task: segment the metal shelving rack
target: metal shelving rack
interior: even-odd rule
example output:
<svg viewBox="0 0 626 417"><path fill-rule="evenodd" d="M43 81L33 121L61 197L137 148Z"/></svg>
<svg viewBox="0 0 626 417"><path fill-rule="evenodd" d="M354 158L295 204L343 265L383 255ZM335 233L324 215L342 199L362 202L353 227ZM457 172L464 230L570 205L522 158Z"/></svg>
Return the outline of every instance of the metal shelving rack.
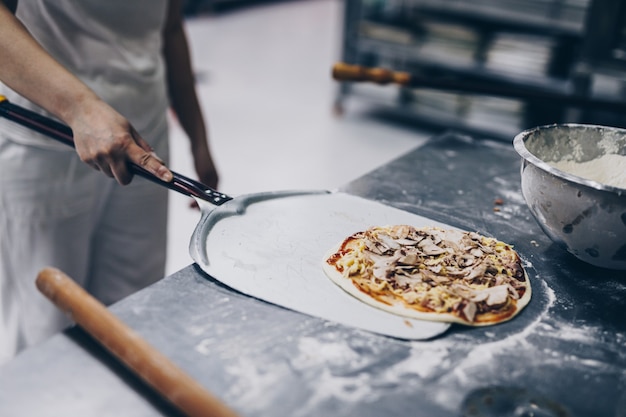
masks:
<svg viewBox="0 0 626 417"><path fill-rule="evenodd" d="M345 7L342 58L344 62L369 67L380 67L417 74L422 78L436 80L449 79L467 83L469 90L462 93L440 90L426 83L418 88L367 86L341 82L335 106L341 110L347 97L353 95L368 98L396 114L452 128L478 131L498 137L509 137L522 129L541 124L561 122L596 122L597 111L592 107L575 109L545 100L522 100L505 95L488 95L481 92L480 85L501 86L503 90L514 88L532 89L563 97L574 94L624 100L626 59L626 3L619 0L477 0L470 2L459 0L346 0ZM621 115L613 114L607 124L621 125Z"/></svg>

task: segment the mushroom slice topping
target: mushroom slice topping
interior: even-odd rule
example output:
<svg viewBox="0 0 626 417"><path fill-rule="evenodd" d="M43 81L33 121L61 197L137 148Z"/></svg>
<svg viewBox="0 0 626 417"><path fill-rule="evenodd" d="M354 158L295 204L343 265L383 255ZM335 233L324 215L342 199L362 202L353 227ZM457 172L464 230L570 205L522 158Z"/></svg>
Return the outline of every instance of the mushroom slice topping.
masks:
<svg viewBox="0 0 626 417"><path fill-rule="evenodd" d="M418 247L421 249L424 254L429 255L439 255L447 252L445 248L442 248L438 246L430 239L425 239L418 243Z"/></svg>
<svg viewBox="0 0 626 417"><path fill-rule="evenodd" d="M473 322L477 311L477 307L475 303L473 302L469 302L463 307L462 312L468 321Z"/></svg>
<svg viewBox="0 0 626 417"><path fill-rule="evenodd" d="M405 238L400 238L395 240L397 243L403 246L414 246L418 244L418 241Z"/></svg>
<svg viewBox="0 0 626 417"><path fill-rule="evenodd" d="M405 265L417 265L420 259L418 252L414 250L410 250L405 253L407 254L402 255L398 258L398 262Z"/></svg>
<svg viewBox="0 0 626 417"><path fill-rule="evenodd" d="M391 305L386 302L401 301L399 309L416 310L420 313L455 317L464 323L475 325L490 324L509 319L520 302L521 308L529 301L530 287L519 257L510 246L493 238L482 236L478 233L439 229L435 227L418 228L403 225L398 226L374 227L349 237L357 242L329 257L326 262L361 289L359 296L385 301L385 309L396 309L397 305Z"/></svg>
<svg viewBox="0 0 626 417"><path fill-rule="evenodd" d="M483 276L486 272L487 270L487 264L483 263L478 264L471 267L464 279L467 281L471 281L475 278Z"/></svg>
<svg viewBox="0 0 626 417"><path fill-rule="evenodd" d="M474 290L474 294L472 297L472 301L476 302L485 301L487 305L491 306L498 305L505 303L507 299L508 295L508 285L499 285L480 290Z"/></svg>
<svg viewBox="0 0 626 417"><path fill-rule="evenodd" d="M384 249L376 242L368 239L364 239L364 242L366 247L369 251L378 255L382 255L384 253Z"/></svg>
<svg viewBox="0 0 626 417"><path fill-rule="evenodd" d="M394 226L390 229L396 239L404 239L408 238L411 233L413 228L407 225L397 225L399 226Z"/></svg>
<svg viewBox="0 0 626 417"><path fill-rule="evenodd" d="M372 275L376 278L383 280L387 279L388 278L390 269L388 264L384 262L374 263L372 270Z"/></svg>
<svg viewBox="0 0 626 417"><path fill-rule="evenodd" d="M401 248L401 244L397 242L390 236L386 234L379 234L378 238L380 242L388 248L394 250L399 249Z"/></svg>

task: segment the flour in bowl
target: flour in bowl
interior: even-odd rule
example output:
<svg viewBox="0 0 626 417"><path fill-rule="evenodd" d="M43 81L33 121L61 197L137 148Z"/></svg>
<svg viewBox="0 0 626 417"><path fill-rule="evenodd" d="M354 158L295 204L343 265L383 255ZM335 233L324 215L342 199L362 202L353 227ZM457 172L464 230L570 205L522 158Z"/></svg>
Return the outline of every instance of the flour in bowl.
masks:
<svg viewBox="0 0 626 417"><path fill-rule="evenodd" d="M620 188L626 188L626 156L615 154L606 154L598 158L584 162L578 162L570 160L555 162L550 162L550 165L562 171L587 179L592 180L607 185Z"/></svg>

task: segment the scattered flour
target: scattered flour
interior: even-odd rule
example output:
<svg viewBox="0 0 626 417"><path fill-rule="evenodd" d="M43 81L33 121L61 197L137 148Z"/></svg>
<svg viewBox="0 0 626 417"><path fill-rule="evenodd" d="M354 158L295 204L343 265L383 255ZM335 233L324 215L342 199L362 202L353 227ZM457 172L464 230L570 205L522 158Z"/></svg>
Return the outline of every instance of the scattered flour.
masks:
<svg viewBox="0 0 626 417"><path fill-rule="evenodd" d="M601 157L585 162L580 163L575 161L570 160L555 162L551 162L550 165L562 171L587 179L596 181L603 184L620 188L626 188L626 156L615 154L606 154Z"/></svg>
<svg viewBox="0 0 626 417"><path fill-rule="evenodd" d="M485 377L485 369L498 366L513 355L526 365L524 369L510 368L511 375L491 382L506 384L509 377L515 381L515 372L522 372L526 369L539 369L546 366L564 366L579 369L591 377L612 375L611 357L595 348L599 340L614 341L615 346L626 345L626 333L609 331L585 322L572 322L553 319L548 313L557 303L556 293L542 279L534 290L536 299L541 305L536 317L520 330L499 339L497 330L485 332L488 340L478 344L471 338L465 340L462 333L429 341L397 341L367 334L347 344L342 326L328 323L329 331L321 337L306 335L293 337L295 351L291 351L285 361L264 363L256 358L237 358L226 365L226 372L232 377L226 399L236 398L241 407L252 416L276 403L288 401L287 408L293 407L290 415L295 417L308 416L325 404L349 409L351 404L372 404L390 393L401 396L419 392L423 395L431 396L432 401L451 414L457 413L468 391ZM302 384L295 397L288 399L292 383ZM559 346L564 343L576 347L565 354Z"/></svg>

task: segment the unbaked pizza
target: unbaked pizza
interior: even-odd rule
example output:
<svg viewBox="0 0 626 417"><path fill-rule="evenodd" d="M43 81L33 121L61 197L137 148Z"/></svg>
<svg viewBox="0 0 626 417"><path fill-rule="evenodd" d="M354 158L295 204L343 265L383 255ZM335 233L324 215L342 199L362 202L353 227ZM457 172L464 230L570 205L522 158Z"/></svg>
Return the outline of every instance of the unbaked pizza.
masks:
<svg viewBox="0 0 626 417"><path fill-rule="evenodd" d="M473 326L491 325L511 319L529 302L531 294L530 282L518 255L511 246L501 241L472 232L431 227L418 228L408 225L376 227L355 233L344 240L324 258L323 267L327 276L347 292L372 306L406 317L436 321L455 322Z"/></svg>

